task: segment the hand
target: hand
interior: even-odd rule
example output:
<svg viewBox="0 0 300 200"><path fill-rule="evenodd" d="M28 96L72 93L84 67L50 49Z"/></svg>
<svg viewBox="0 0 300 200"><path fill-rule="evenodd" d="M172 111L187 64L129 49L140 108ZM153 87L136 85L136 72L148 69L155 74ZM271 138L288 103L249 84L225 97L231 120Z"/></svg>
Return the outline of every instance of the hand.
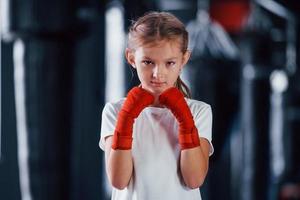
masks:
<svg viewBox="0 0 300 200"><path fill-rule="evenodd" d="M166 90L162 93L160 94L159 99L160 103L164 105L169 108L177 120L179 124L179 143L181 147L181 149L187 149L196 147L200 145L200 142L197 129L195 126L192 114L184 98L184 96L181 91L174 87L173 87Z"/></svg>
<svg viewBox="0 0 300 200"><path fill-rule="evenodd" d="M117 122L113 138L112 144L112 148L114 149L127 150L131 149L132 145L132 135L134 119L137 118L140 113L144 108L153 103L154 99L154 96L150 93L144 89L140 87L135 87L129 91L127 95L127 97L118 115Z"/></svg>
<svg viewBox="0 0 300 200"><path fill-rule="evenodd" d="M137 118L140 113L144 108L153 103L154 99L154 97L151 93L144 89L140 87L134 87L128 92L127 97L123 105L121 110L125 111L127 113L134 118Z"/></svg>

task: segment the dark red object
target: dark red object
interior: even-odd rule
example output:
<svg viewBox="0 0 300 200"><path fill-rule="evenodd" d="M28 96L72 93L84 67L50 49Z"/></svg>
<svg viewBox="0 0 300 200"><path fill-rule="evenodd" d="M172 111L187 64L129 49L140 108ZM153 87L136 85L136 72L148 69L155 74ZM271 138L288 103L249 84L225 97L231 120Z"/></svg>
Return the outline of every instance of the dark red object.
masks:
<svg viewBox="0 0 300 200"><path fill-rule="evenodd" d="M130 90L124 103L123 104L121 109L118 115L117 123L113 137L112 145L112 149L127 150L131 149L132 145L132 135L134 119L137 118L140 113L144 108L153 103L154 99L154 96L144 89L143 89L139 87L134 87L134 88Z"/></svg>
<svg viewBox="0 0 300 200"><path fill-rule="evenodd" d="M169 108L176 118L179 124L179 143L181 147L182 150L196 147L200 145L200 139L199 141L198 131L194 123L193 117L189 108L184 98L184 96L177 88L173 87L169 89L168 89L162 93L159 97L159 101L164 105Z"/></svg>
<svg viewBox="0 0 300 200"><path fill-rule="evenodd" d="M249 1L241 0L225 0L221 1L212 1L211 5L210 6L210 16L213 21L217 21L227 32L234 33L240 32L243 28L248 18L250 11L250 3Z"/></svg>

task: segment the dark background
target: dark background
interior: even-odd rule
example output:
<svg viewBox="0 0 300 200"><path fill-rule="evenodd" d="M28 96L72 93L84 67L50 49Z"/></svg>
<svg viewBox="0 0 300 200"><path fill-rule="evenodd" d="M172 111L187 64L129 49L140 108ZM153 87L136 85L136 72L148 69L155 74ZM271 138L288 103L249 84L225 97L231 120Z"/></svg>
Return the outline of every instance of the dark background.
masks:
<svg viewBox="0 0 300 200"><path fill-rule="evenodd" d="M27 200L21 192L20 173L20 165L18 161L18 152L21 148L18 144L16 99L14 74L15 70L14 51L21 42L24 48L24 85L27 133L30 192L33 200L62 199L82 200L109 199L109 187L106 182L103 162L104 154L98 146L100 136L101 112L105 103L105 85L109 84L106 79L106 49L111 47L105 47L106 35L105 12L114 6L122 11L123 25L125 34L132 20L150 10L171 11L187 25L196 21L197 11L204 10L210 17L210 24L199 31L200 24L188 29L199 34L191 40L193 46L205 45L202 50L194 49L191 60L187 66L186 77L189 81L194 98L211 104L213 111L213 142L215 151L210 160L209 172L201 191L203 200L226 199L264 200L269 199L300 199L300 161L299 156L300 134L300 86L299 63L299 23L300 3L295 0L285 0L268 1L263 5L255 1L245 0L151 0L98 1L94 0L54 0L50 1L38 0L3 0L1 6L1 26L8 22L8 26L1 28L1 93L0 200ZM288 87L279 92L272 87L272 77L279 71L288 80ZM126 84L118 87L123 87L125 92L139 81L133 76L124 60ZM236 49L236 54L231 56L221 42L227 40L220 36L220 30L214 27L218 24ZM282 170L275 174L272 170L278 160L284 163ZM274 155L274 149L282 149L281 153ZM204 41L200 41L204 34L208 34ZM273 138L280 138L275 143ZM10 11L6 15L3 10Z"/></svg>

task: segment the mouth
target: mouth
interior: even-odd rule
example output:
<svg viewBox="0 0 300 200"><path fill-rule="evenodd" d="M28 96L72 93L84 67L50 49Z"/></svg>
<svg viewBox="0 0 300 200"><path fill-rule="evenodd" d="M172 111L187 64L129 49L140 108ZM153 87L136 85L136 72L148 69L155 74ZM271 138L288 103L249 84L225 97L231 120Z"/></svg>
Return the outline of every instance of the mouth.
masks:
<svg viewBox="0 0 300 200"><path fill-rule="evenodd" d="M162 82L152 81L150 82L152 86L157 87L161 87L165 85L166 83L167 82Z"/></svg>

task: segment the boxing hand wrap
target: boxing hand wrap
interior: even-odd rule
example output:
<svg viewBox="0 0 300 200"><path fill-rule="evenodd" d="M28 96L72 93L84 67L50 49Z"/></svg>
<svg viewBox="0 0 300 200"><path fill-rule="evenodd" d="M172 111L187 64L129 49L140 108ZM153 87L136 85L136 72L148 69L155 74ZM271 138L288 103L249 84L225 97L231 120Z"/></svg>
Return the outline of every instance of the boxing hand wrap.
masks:
<svg viewBox="0 0 300 200"><path fill-rule="evenodd" d="M144 89L139 87L133 87L135 88L131 89L127 95L127 97L123 104L121 109L118 115L116 126L113 137L112 142L112 149L127 150L131 149L132 145L132 136L134 120L135 120L143 109L154 102L154 96L150 93Z"/></svg>
<svg viewBox="0 0 300 200"><path fill-rule="evenodd" d="M199 141L198 131L194 123L193 117L191 112L184 98L184 96L177 88L173 87L164 91L159 97L159 102L169 108L177 120L179 124L179 143L180 145L182 150L184 149L188 149L196 147L200 145L200 139Z"/></svg>

